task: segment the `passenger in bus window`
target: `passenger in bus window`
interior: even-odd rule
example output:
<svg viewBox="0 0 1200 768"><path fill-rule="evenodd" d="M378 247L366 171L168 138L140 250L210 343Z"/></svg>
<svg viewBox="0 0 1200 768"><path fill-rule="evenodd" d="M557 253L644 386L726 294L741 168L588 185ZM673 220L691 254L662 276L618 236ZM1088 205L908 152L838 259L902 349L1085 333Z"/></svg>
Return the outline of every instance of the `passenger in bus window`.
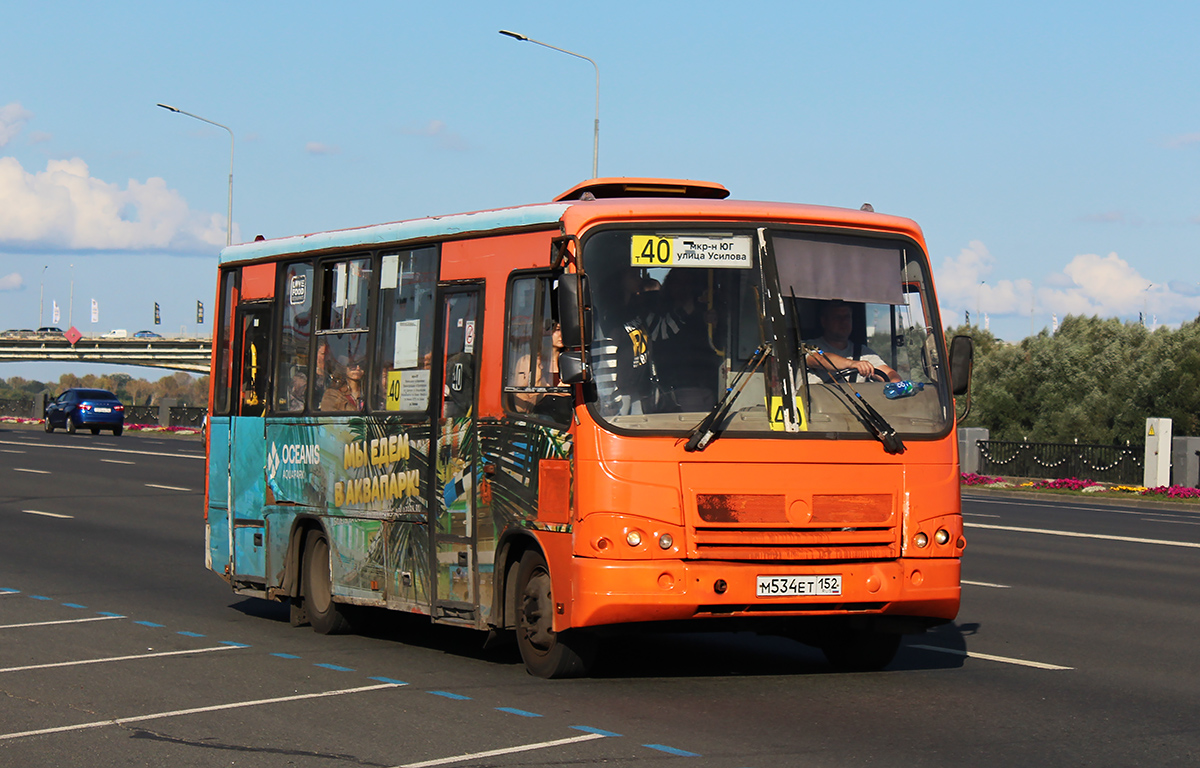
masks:
<svg viewBox="0 0 1200 768"><path fill-rule="evenodd" d="M619 282L608 287L610 294L604 297L609 310L600 317L593 352L595 359L597 393L601 415L610 416L652 413L657 409L657 378L649 334L645 324L647 293L647 281L638 268L623 268L619 275Z"/></svg>
<svg viewBox="0 0 1200 768"><path fill-rule="evenodd" d="M848 303L837 299L822 303L819 318L822 336L804 341L807 345L820 349L837 368L853 370L848 379L853 382L861 375L865 381L874 378L893 382L900 381L900 376L895 370L886 365L877 352L865 344L851 340L853 328L853 307ZM806 360L810 368L825 369L830 366L819 355L809 354ZM810 373L810 382L820 381Z"/></svg>
<svg viewBox="0 0 1200 768"><path fill-rule="evenodd" d="M513 386L517 388L550 388L559 386L558 355L564 347L558 321L547 321L548 328L540 348L542 352L535 371L531 371L531 355L527 352L521 355L515 363L513 375ZM572 406L572 394L564 392L519 391L513 394L513 407L517 412L545 416L559 423L568 423Z"/></svg>
<svg viewBox="0 0 1200 768"><path fill-rule="evenodd" d="M307 373L302 369L297 369L294 373L288 391L288 411L293 412L303 411L305 404L305 396L307 389Z"/></svg>
<svg viewBox="0 0 1200 768"><path fill-rule="evenodd" d="M647 324L655 354L655 366L664 395L664 408L674 411L708 411L716 404L718 379L722 356L714 349L715 313L703 307L708 291L708 270L678 267L670 271L663 282L659 305L648 315Z"/></svg>
<svg viewBox="0 0 1200 768"><path fill-rule="evenodd" d="M362 382L364 375L364 369L361 361L355 358L345 358L339 362L330 387L325 390L321 403L320 410L331 412L361 412L364 406Z"/></svg>

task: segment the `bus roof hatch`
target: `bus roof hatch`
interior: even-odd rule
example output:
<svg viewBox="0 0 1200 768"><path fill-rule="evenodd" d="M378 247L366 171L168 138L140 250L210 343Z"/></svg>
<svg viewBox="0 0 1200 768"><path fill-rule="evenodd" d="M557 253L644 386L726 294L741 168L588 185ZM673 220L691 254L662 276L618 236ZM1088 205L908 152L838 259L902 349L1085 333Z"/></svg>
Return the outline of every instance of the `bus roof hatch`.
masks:
<svg viewBox="0 0 1200 768"><path fill-rule="evenodd" d="M716 183L703 181L628 177L613 177L611 178L593 178L578 184L554 198L554 202L573 200L609 198L642 197L720 199L727 198L730 193L724 186ZM585 198L590 192L591 198Z"/></svg>

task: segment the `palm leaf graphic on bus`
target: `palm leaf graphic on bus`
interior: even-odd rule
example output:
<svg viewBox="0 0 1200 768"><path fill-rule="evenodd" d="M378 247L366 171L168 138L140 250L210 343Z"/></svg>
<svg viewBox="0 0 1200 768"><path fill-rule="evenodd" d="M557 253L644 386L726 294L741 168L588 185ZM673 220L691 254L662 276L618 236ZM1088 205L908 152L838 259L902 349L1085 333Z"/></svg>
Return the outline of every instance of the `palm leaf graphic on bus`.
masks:
<svg viewBox="0 0 1200 768"><path fill-rule="evenodd" d="M498 469L490 483L490 494L493 524L497 535L511 525L526 526L536 520L539 472L539 464L542 459L570 459L573 451L573 437L568 431L532 422L518 421L492 422L481 426L485 460L494 464Z"/></svg>
<svg viewBox="0 0 1200 768"><path fill-rule="evenodd" d="M438 507L437 524L441 532L466 536L466 518L470 511L470 500L475 491L482 467L482 459L479 454L473 414L469 410L466 415L453 418L444 423L438 442L437 475L439 493L436 494ZM472 465L472 457L476 458Z"/></svg>

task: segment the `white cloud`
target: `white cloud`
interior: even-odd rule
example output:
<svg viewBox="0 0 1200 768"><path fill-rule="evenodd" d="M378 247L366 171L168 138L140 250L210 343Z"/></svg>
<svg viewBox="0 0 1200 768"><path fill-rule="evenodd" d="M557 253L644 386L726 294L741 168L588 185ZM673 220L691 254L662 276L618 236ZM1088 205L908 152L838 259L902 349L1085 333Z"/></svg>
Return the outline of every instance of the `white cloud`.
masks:
<svg viewBox="0 0 1200 768"><path fill-rule="evenodd" d="M14 272L0 278L0 291L13 291L18 290L23 286L24 282L22 276L18 273Z"/></svg>
<svg viewBox="0 0 1200 768"><path fill-rule="evenodd" d="M1063 268L1062 273L1068 280L1055 280L1056 287L1047 287L1039 290L1039 301L1047 310L1056 312L1061 316L1072 314L1111 316L1128 315L1138 311L1148 304L1147 290L1152 283L1114 252L1104 257L1094 254L1078 254ZM1164 287L1158 285L1160 297L1169 293Z"/></svg>
<svg viewBox="0 0 1200 768"><path fill-rule="evenodd" d="M16 102L12 102L0 108L0 147L4 146L18 134L33 114Z"/></svg>
<svg viewBox="0 0 1200 768"><path fill-rule="evenodd" d="M456 151L464 151L469 148L465 139L460 135L449 129L443 121L434 119L422 126L416 127L411 127L401 130L404 135L429 137L435 139L440 148Z"/></svg>
<svg viewBox="0 0 1200 768"><path fill-rule="evenodd" d="M1166 147L1172 149L1179 149L1188 147L1195 144L1200 143L1200 133L1187 133L1168 137L1164 142Z"/></svg>
<svg viewBox="0 0 1200 768"><path fill-rule="evenodd" d="M319 142L308 142L305 146L305 151L311 155L331 155L340 153L340 149L334 145L329 145Z"/></svg>
<svg viewBox="0 0 1200 768"><path fill-rule="evenodd" d="M1033 288L1031 280L1025 279L1012 280L1008 279L986 280L993 270L995 259L981 241L972 241L957 256L947 259L935 275L941 306L952 310L979 312L1002 315L1028 312Z"/></svg>
<svg viewBox="0 0 1200 768"><path fill-rule="evenodd" d="M51 160L44 171L29 174L13 157L0 157L0 246L91 250L130 249L156 249L211 252L225 243L225 220L221 215L190 211L186 201L161 178L151 178L144 182L131 179L123 190L116 184L91 177L86 163L81 159Z"/></svg>

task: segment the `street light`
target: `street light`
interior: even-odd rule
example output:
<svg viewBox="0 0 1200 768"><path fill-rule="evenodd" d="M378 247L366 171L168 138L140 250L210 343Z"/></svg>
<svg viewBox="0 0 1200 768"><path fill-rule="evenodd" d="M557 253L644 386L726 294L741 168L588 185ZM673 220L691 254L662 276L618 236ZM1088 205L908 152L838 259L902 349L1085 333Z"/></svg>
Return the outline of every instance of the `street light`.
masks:
<svg viewBox="0 0 1200 768"><path fill-rule="evenodd" d="M159 102L157 106L169 111L185 115L221 128L229 132L231 141L229 178L228 187L227 236L227 246L231 245L232 209L233 181L234 143L234 134L230 128L219 123Z"/></svg>
<svg viewBox="0 0 1200 768"><path fill-rule="evenodd" d="M579 58L583 59L591 63L595 69L596 84L595 93L595 111L593 158L592 178L598 178L598 165L599 119L599 71L598 66L594 60L586 56L533 39L521 34L506 30L499 30L500 34L510 37L519 41L526 41Z"/></svg>

